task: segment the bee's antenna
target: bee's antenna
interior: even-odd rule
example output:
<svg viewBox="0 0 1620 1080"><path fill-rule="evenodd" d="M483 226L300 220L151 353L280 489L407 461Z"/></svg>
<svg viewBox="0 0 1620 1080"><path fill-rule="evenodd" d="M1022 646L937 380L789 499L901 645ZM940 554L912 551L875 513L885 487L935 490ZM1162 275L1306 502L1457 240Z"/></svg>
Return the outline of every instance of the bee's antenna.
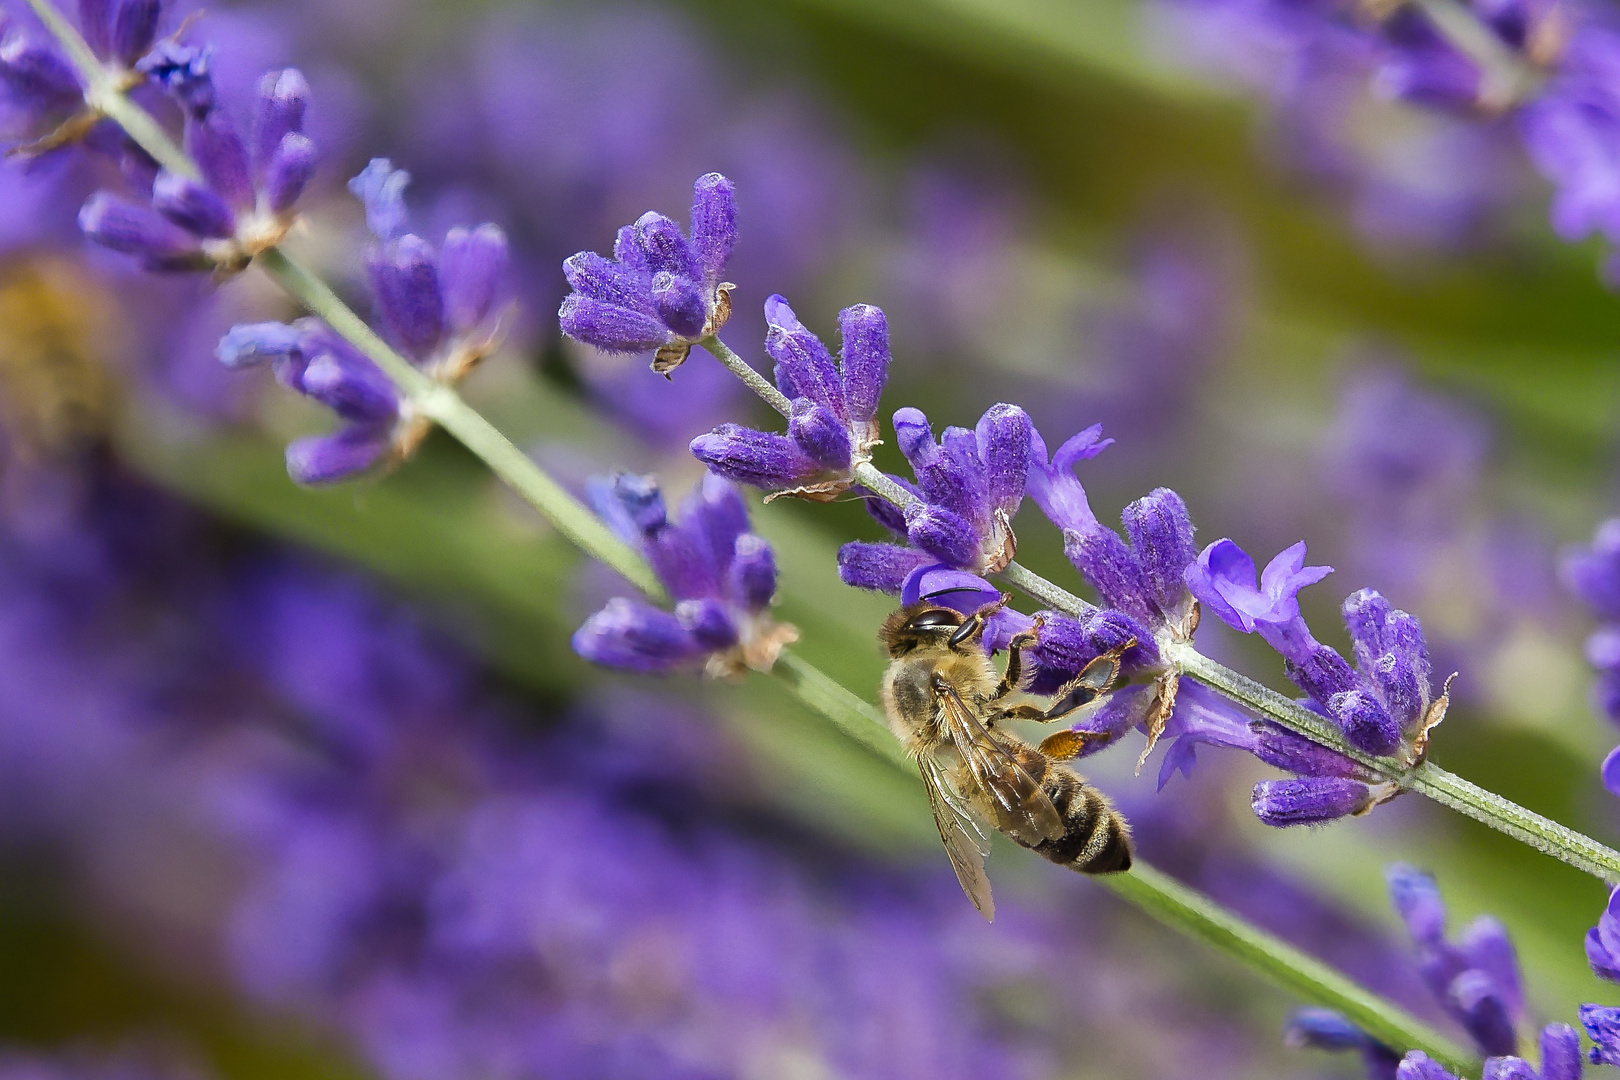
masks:
<svg viewBox="0 0 1620 1080"><path fill-rule="evenodd" d="M977 592L981 591L978 587L970 586L956 586L937 590L924 595L920 598L926 600L942 596L956 593L971 592Z"/></svg>

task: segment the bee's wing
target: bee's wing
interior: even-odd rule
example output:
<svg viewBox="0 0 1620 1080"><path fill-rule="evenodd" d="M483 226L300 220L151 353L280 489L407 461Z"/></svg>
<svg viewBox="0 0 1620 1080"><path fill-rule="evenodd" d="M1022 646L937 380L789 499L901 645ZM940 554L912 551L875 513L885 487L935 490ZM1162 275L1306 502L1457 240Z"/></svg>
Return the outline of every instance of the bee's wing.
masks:
<svg viewBox="0 0 1620 1080"><path fill-rule="evenodd" d="M919 768L929 800L935 823L953 868L965 894L987 921L993 921L994 907L991 886L984 868L984 859L988 854L988 846L976 823L947 792L951 790L946 780L938 773L938 765L929 755L918 757Z"/></svg>
<svg viewBox="0 0 1620 1080"><path fill-rule="evenodd" d="M1061 838L1067 829L1050 800L1040 787L990 734L951 686L941 684L938 695L943 715L954 745L993 812L1000 829L1016 839L1033 846L1045 840Z"/></svg>

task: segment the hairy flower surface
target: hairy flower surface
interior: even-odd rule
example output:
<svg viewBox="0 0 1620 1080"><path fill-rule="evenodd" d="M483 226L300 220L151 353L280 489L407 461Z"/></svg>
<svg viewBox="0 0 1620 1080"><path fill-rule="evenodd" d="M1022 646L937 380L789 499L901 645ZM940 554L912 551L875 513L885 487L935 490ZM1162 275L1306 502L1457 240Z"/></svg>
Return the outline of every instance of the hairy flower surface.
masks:
<svg viewBox="0 0 1620 1080"><path fill-rule="evenodd" d="M653 477L620 474L588 485L589 501L616 532L643 552L676 603L672 613L638 600L616 598L585 622L573 636L574 651L592 662L632 671L657 674L700 666L712 676L735 676L747 669L770 670L784 647L799 637L795 627L773 621L767 613L777 585L774 551L762 538L748 531L748 514L740 494L728 481L708 474L682 504L679 522L669 519L661 493Z"/></svg>
<svg viewBox="0 0 1620 1080"><path fill-rule="evenodd" d="M653 370L666 374L683 363L692 346L722 328L730 316L730 284L721 279L737 238L735 197L732 182L718 173L708 173L695 182L689 237L669 218L652 210L619 231L610 260L593 252L578 252L562 265L572 291L557 313L564 334L607 352L637 353L655 351Z"/></svg>
<svg viewBox="0 0 1620 1080"><path fill-rule="evenodd" d="M768 328L766 350L776 362L775 382L792 404L786 436L728 423L692 441L690 451L714 472L728 479L784 495L820 501L830 500L852 487L855 467L869 461L878 437L877 408L890 363L887 319L879 308L862 304L841 311L842 352L837 363L818 337L805 328L782 296L773 295L764 304Z"/></svg>

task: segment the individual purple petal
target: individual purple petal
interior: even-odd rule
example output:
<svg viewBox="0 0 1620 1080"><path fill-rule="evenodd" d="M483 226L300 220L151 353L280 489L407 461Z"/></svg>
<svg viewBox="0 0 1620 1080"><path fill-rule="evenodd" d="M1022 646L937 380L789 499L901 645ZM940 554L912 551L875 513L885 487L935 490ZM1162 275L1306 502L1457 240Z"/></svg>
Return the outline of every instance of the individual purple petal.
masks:
<svg viewBox="0 0 1620 1080"><path fill-rule="evenodd" d="M654 273L666 272L695 281L703 281L703 272L690 245L674 221L666 216L649 210L633 225L635 242L645 257L647 267Z"/></svg>
<svg viewBox="0 0 1620 1080"><path fill-rule="evenodd" d="M1004 510L1010 516L1015 514L1024 495L1031 464L1031 440L1033 427L1025 410L1015 405L998 403L985 412L975 427L975 447L978 459L983 467L988 498L991 506Z"/></svg>
<svg viewBox="0 0 1620 1080"><path fill-rule="evenodd" d="M997 507L991 496L992 475L988 466L979 456L979 441L974 431L952 425L946 428L941 438L941 449L948 468L949 488L938 501L986 531ZM1010 513L1015 511L1022 493L1021 487L1017 495L1012 496L1010 504L1004 507Z"/></svg>
<svg viewBox="0 0 1620 1080"><path fill-rule="evenodd" d="M735 244L737 236L734 184L720 173L708 173L694 183L694 198L690 222L691 245L702 273L701 280L711 292L720 281Z"/></svg>
<svg viewBox="0 0 1620 1080"><path fill-rule="evenodd" d="M1535 1069L1527 1062L1520 1057L1490 1057L1483 1063L1482 1080L1540 1080Z"/></svg>
<svg viewBox="0 0 1620 1080"><path fill-rule="evenodd" d="M203 116L188 118L185 130L186 146L206 183L228 204L239 211L253 208L255 196L247 152L240 137L221 110L213 109Z"/></svg>
<svg viewBox="0 0 1620 1080"><path fill-rule="evenodd" d="M1399 1061L1396 1052L1363 1032L1342 1015L1329 1009L1306 1008L1296 1010L1285 1029L1284 1040L1287 1045L1295 1047L1309 1047L1331 1051L1357 1051L1363 1055L1369 1080L1391 1080L1395 1077Z"/></svg>
<svg viewBox="0 0 1620 1080"><path fill-rule="evenodd" d="M832 356L818 337L803 327L783 297L774 294L764 302L767 324L766 351L776 362L777 382L794 386L797 396L807 398L823 407L842 421L845 417L843 385Z"/></svg>
<svg viewBox="0 0 1620 1080"><path fill-rule="evenodd" d="M117 0L110 18L108 44L109 53L127 66L132 66L150 50L155 40L162 7L161 0Z"/></svg>
<svg viewBox="0 0 1620 1080"><path fill-rule="evenodd" d="M909 606L927 600L940 606L951 608L965 614L972 614L1001 599L1000 591L983 579L969 572L934 563L919 566L906 576L900 590L901 606Z"/></svg>
<svg viewBox="0 0 1620 1080"><path fill-rule="evenodd" d="M444 329L444 299L440 288L435 255L426 241L412 234L406 234L368 260L373 289L383 321L405 350L419 360L428 357L440 342Z"/></svg>
<svg viewBox="0 0 1620 1080"><path fill-rule="evenodd" d="M318 485L342 481L365 472L383 458L390 448L391 432L386 426L353 425L344 428L335 433L298 439L288 445L285 453L286 469L294 482L305 485Z"/></svg>
<svg viewBox="0 0 1620 1080"><path fill-rule="evenodd" d="M310 96L310 88L303 74L296 68L287 68L267 73L260 80L258 88L258 106L253 127L253 157L262 174L268 175L271 161L281 149L286 135L303 135L305 118Z"/></svg>
<svg viewBox="0 0 1620 1080"><path fill-rule="evenodd" d="M83 90L75 71L69 62L53 49L33 44L20 34L13 31L0 40L0 81L20 104L34 108L50 110L71 108L82 100Z"/></svg>
<svg viewBox="0 0 1620 1080"><path fill-rule="evenodd" d="M1523 993L1516 951L1506 927L1498 920L1489 916L1480 916L1469 925L1457 942L1457 949L1470 967L1481 971L1489 976L1511 1015L1517 1017L1523 1010Z"/></svg>
<svg viewBox="0 0 1620 1080"><path fill-rule="evenodd" d="M1288 623L1299 615L1297 592L1305 586L1319 581L1333 571L1331 567L1303 567L1305 547L1303 541L1279 553L1267 566L1256 588L1255 565L1250 557L1230 539L1223 538L1208 546L1186 572L1187 585L1192 594L1211 611L1230 625L1245 632L1254 632L1257 623Z"/></svg>
<svg viewBox="0 0 1620 1080"><path fill-rule="evenodd" d="M609 260L593 252L579 252L565 260L563 264L564 275L570 286L583 296L612 305L652 315L654 310L650 298L650 277L635 268L618 261ZM669 333L665 330L663 334L666 339Z"/></svg>
<svg viewBox="0 0 1620 1080"><path fill-rule="evenodd" d="M1591 1063L1620 1066L1620 1008L1606 1007L1594 1004L1581 1004L1577 1012L1582 1025L1594 1045L1588 1052L1588 1059Z"/></svg>
<svg viewBox="0 0 1620 1080"><path fill-rule="evenodd" d="M1347 597L1340 608L1352 642L1355 657L1364 670L1368 670L1386 650L1386 625L1393 611L1392 606L1376 589L1361 589Z"/></svg>
<svg viewBox="0 0 1620 1080"><path fill-rule="evenodd" d="M301 388L307 395L332 409L342 417L354 421L378 421L395 417L398 411L398 394L390 380L371 363L342 362L335 354L325 353L312 359L302 373Z"/></svg>
<svg viewBox="0 0 1620 1080"><path fill-rule="evenodd" d="M117 199L105 192L97 192L86 202L79 215L79 226L90 240L110 249L139 257L146 267L157 270L192 269L200 268L201 253L194 237L146 206L140 206Z"/></svg>
<svg viewBox="0 0 1620 1080"><path fill-rule="evenodd" d="M1582 1069L1579 1034L1571 1025L1560 1023L1549 1023L1543 1029L1540 1039L1541 1060L1540 1080L1580 1080Z"/></svg>
<svg viewBox="0 0 1620 1080"><path fill-rule="evenodd" d="M699 482L682 501L680 511L683 527L701 534L715 565L722 568L729 567L735 554L737 542L750 528L747 506L738 488L727 480L711 472L705 472Z"/></svg>
<svg viewBox="0 0 1620 1080"><path fill-rule="evenodd" d="M289 211L301 196L314 173L317 163L317 155L314 143L302 134L287 133L265 166L264 175L265 200L271 212L279 214Z"/></svg>
<svg viewBox="0 0 1620 1080"><path fill-rule="evenodd" d="M1517 1036L1511 1007L1500 986L1486 973L1477 969L1468 969L1459 974L1448 989L1448 997L1459 1019L1477 1044L1489 1055L1503 1056L1513 1054L1517 1048Z"/></svg>
<svg viewBox="0 0 1620 1080"><path fill-rule="evenodd" d="M845 584L860 588L890 593L899 593L904 583L914 570L937 562L931 555L918 549L890 544L869 543L856 541L844 544L839 550L838 559L839 577Z"/></svg>
<svg viewBox="0 0 1620 1080"><path fill-rule="evenodd" d="M908 538L913 545L926 551L948 565L964 568L977 568L980 560L979 537L973 526L959 515L943 507L927 504L913 504L904 511Z"/></svg>
<svg viewBox="0 0 1620 1080"><path fill-rule="evenodd" d="M444 294L446 313L452 327L459 332L467 332L482 323L489 314L508 263L508 246L505 232L494 223L485 223L474 229L454 228L447 233L440 255L440 276Z"/></svg>
<svg viewBox="0 0 1620 1080"><path fill-rule="evenodd" d="M1031 466L1026 485L1027 494L1034 500L1048 519L1062 530L1080 530L1098 523L1079 480L1072 470L1079 461L1094 457L1114 441L1101 438L1102 425L1097 424L1080 432L1062 444L1049 462L1045 442L1037 430L1031 428Z"/></svg>
<svg viewBox="0 0 1620 1080"><path fill-rule="evenodd" d="M167 219L197 235L214 238L224 238L234 235L236 224L234 213L212 189L188 177L162 170L155 179L152 191L152 206Z"/></svg>
<svg viewBox="0 0 1620 1080"><path fill-rule="evenodd" d="M1340 728L1351 745L1367 753L1381 756L1390 754L1399 746L1402 732L1400 727L1376 698L1360 689L1334 695L1327 703L1329 715Z"/></svg>
<svg viewBox="0 0 1620 1080"><path fill-rule="evenodd" d="M1114 744L1126 733L1145 722L1148 707L1154 696L1154 688L1150 685L1129 685L1121 688L1108 695L1100 708L1089 716L1072 725L1072 730L1088 736L1080 752L1081 757L1088 756Z"/></svg>
<svg viewBox="0 0 1620 1080"><path fill-rule="evenodd" d="M1309 777L1256 783L1252 797L1252 807L1255 814L1263 823L1277 827L1318 824L1363 812L1373 803L1370 787L1360 781L1335 777Z"/></svg>
<svg viewBox="0 0 1620 1080"><path fill-rule="evenodd" d="M1371 782L1377 778L1353 760L1333 750L1269 721L1251 721L1249 726L1255 742L1248 751L1265 763L1300 776L1348 778ZM1191 686L1199 686L1184 680L1181 689L1184 695Z"/></svg>
<svg viewBox="0 0 1620 1080"><path fill-rule="evenodd" d="M410 173L401 169L395 169L388 158L373 158L363 170L348 182L348 189L364 204L368 228L377 239L384 241L394 240L404 233L408 221L404 200L404 191L410 180Z"/></svg>
<svg viewBox="0 0 1620 1080"><path fill-rule="evenodd" d="M298 328L280 321L235 325L223 336L216 349L216 358L227 367L240 368L287 357L300 351L302 334Z"/></svg>
<svg viewBox="0 0 1620 1080"><path fill-rule="evenodd" d="M1620 887L1612 891L1598 925L1589 930L1585 940L1586 955L1593 972L1600 977L1620 983Z"/></svg>
<svg viewBox="0 0 1620 1080"><path fill-rule="evenodd" d="M718 651L730 648L738 642L737 627L723 603L713 597L683 600L676 605L674 613L681 625L691 636L693 640L707 651Z"/></svg>
<svg viewBox="0 0 1620 1080"><path fill-rule="evenodd" d="M1187 592L1185 573L1197 557L1193 526L1185 503L1177 493L1167 488L1158 488L1127 506L1122 515L1122 522L1145 576L1152 598L1166 617L1180 609Z"/></svg>
<svg viewBox="0 0 1620 1080"><path fill-rule="evenodd" d="M657 608L620 597L610 600L603 610L591 616L573 635L572 646L577 655L597 664L642 673L662 673L687 664L706 651L697 643L675 615Z"/></svg>
<svg viewBox="0 0 1620 1080"><path fill-rule="evenodd" d="M624 353L648 352L670 343L674 340L670 330L654 316L621 306L600 301L578 293L571 293L562 302L558 314L561 329L567 336L607 352Z"/></svg>
<svg viewBox="0 0 1620 1080"><path fill-rule="evenodd" d="M1285 674L1317 702L1324 706L1337 696L1351 692L1357 688L1356 676L1347 661L1334 650L1303 633L1296 636L1304 639L1304 647L1280 649L1287 661ZM1285 641L1270 641L1275 646L1290 643ZM1297 625L1302 626L1303 619Z"/></svg>
<svg viewBox="0 0 1620 1080"><path fill-rule="evenodd" d="M1600 768L1600 774L1604 787L1612 794L1620 797L1620 746L1606 756Z"/></svg>
<svg viewBox="0 0 1620 1080"><path fill-rule="evenodd" d="M798 487L816 477L822 468L803 451L793 439L776 433L758 431L735 424L724 424L709 433L698 437L691 442L689 449L696 458L726 479L769 490L778 490Z"/></svg>
<svg viewBox="0 0 1620 1080"><path fill-rule="evenodd" d="M1409 865L1396 863L1386 867L1385 877L1392 905L1405 924L1414 942L1421 946L1435 946L1443 942L1446 922L1446 911L1443 900L1433 877Z"/></svg>
<svg viewBox="0 0 1620 1080"><path fill-rule="evenodd" d="M1397 724L1405 731L1413 731L1423 718L1429 702L1429 681L1431 670L1425 642L1417 619L1405 612L1393 611L1387 624L1385 637L1389 649L1365 672L1379 691Z"/></svg>
<svg viewBox="0 0 1620 1080"><path fill-rule="evenodd" d="M678 336L690 339L700 338L707 322L707 303L700 284L668 272L660 272L652 278L651 295L660 320Z"/></svg>
<svg viewBox="0 0 1620 1080"><path fill-rule="evenodd" d="M1408 1052L1396 1070L1396 1080L1459 1080L1456 1076L1445 1069L1421 1051L1415 1050Z"/></svg>
<svg viewBox="0 0 1620 1080"><path fill-rule="evenodd" d="M94 53L99 57L110 56L113 15L113 0L79 0L78 5L79 25L82 33Z"/></svg>
<svg viewBox="0 0 1620 1080"><path fill-rule="evenodd" d="M776 590L777 572L773 550L767 541L757 535L746 533L736 538L734 554L728 574L728 593L737 600L750 612L759 612L768 608Z"/></svg>
<svg viewBox="0 0 1620 1080"><path fill-rule="evenodd" d="M668 525L649 534L642 548L659 579L676 600L719 596L720 589L719 570L701 532L688 528L686 522Z"/></svg>
<svg viewBox="0 0 1620 1080"><path fill-rule="evenodd" d="M798 398L793 402L788 427L789 435L809 458L828 471L845 472L851 468L852 449L848 428L826 408L805 398Z"/></svg>
<svg viewBox="0 0 1620 1080"><path fill-rule="evenodd" d="M882 391L886 383L891 358L887 320L881 309L868 304L858 304L841 310L839 321L842 340L840 369L842 377L846 416L851 423L863 424L875 419Z"/></svg>
<svg viewBox="0 0 1620 1080"><path fill-rule="evenodd" d="M940 452L926 417L921 411L912 407L904 407L893 413L892 422L898 447L916 473L927 465L930 459L938 456Z"/></svg>
<svg viewBox="0 0 1620 1080"><path fill-rule="evenodd" d="M1145 572L1136 555L1115 532L1095 524L1078 530L1065 530L1065 554L1102 598L1106 605L1124 611L1145 625L1161 622Z"/></svg>

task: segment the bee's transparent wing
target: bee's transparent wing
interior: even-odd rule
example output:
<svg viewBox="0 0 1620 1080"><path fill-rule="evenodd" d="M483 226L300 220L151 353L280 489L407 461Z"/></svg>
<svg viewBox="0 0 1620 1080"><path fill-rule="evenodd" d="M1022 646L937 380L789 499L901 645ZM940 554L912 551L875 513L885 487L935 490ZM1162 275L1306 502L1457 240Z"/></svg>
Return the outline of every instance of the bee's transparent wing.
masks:
<svg viewBox="0 0 1620 1080"><path fill-rule="evenodd" d="M979 721L951 685L940 684L937 689L943 715L955 746L992 811L1000 829L1019 841L1034 846L1046 840L1062 838L1067 829L1047 795Z"/></svg>
<svg viewBox="0 0 1620 1080"><path fill-rule="evenodd" d="M947 780L939 774L937 762L925 755L918 758L919 768L929 800L935 823L955 873L965 894L987 921L993 921L994 907L991 886L984 868L984 859L989 854L988 843L976 823L953 796Z"/></svg>

